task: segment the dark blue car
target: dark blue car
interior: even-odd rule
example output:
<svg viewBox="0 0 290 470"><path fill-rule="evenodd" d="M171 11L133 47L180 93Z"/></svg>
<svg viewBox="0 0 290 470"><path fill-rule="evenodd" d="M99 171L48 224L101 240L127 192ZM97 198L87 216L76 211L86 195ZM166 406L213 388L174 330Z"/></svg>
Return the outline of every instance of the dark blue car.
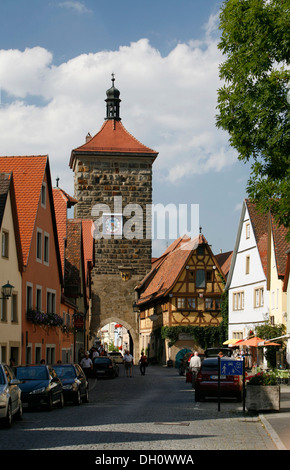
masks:
<svg viewBox="0 0 290 470"><path fill-rule="evenodd" d="M48 365L27 365L25 366L19 366L15 368L15 372L17 379L21 381L19 385L22 392L21 396L23 405L26 405L30 407L39 406L45 406L49 411L56 405L61 408L64 406L64 398L62 384L54 369Z"/></svg>
<svg viewBox="0 0 290 470"><path fill-rule="evenodd" d="M63 390L65 402L72 402L78 406L81 402L88 403L88 383L85 375L80 365L78 364L57 364L52 366L53 367L61 381L63 386Z"/></svg>

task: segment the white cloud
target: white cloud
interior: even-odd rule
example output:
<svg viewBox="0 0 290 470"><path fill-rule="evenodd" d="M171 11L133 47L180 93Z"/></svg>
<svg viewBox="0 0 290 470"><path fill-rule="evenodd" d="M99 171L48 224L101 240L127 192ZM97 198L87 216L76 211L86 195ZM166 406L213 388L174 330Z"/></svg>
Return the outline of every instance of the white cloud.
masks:
<svg viewBox="0 0 290 470"><path fill-rule="evenodd" d="M76 1L66 1L58 4L58 6L63 7L74 10L75 11L79 13L87 13L91 11L85 6L85 5L80 2Z"/></svg>
<svg viewBox="0 0 290 470"><path fill-rule="evenodd" d="M68 167L71 150L83 143L88 132L93 135L99 131L105 116L105 92L111 85L111 73L116 72L115 86L120 89L122 121L127 130L143 143L160 152L155 164L156 177L178 184L184 176L220 171L234 162L233 151L228 148L227 136L215 127L216 102L216 91L219 86L218 65L222 59L214 39L210 39L210 32L213 28L213 19L210 20L203 43L178 44L165 58L145 38L115 50L80 55L58 66L53 66L53 58L50 52L40 47L23 50L0 50L0 83L2 91L10 95L5 103L5 93L2 93L2 102L0 106L0 154L49 154L53 173L61 178L60 184L72 193L72 174ZM31 96L40 96L46 103L39 106L32 104ZM63 2L74 4L79 2Z"/></svg>

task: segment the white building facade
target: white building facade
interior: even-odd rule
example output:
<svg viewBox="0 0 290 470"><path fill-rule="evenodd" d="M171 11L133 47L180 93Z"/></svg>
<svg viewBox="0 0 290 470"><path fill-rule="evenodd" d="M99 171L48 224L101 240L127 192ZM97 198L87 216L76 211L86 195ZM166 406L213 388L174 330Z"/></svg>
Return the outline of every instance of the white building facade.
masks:
<svg viewBox="0 0 290 470"><path fill-rule="evenodd" d="M269 297L267 289L267 216L261 216L260 214L256 217L254 206L246 200L243 203L236 241L229 273L226 286L229 296L229 338L244 339L254 332L256 327L268 321L269 317Z"/></svg>

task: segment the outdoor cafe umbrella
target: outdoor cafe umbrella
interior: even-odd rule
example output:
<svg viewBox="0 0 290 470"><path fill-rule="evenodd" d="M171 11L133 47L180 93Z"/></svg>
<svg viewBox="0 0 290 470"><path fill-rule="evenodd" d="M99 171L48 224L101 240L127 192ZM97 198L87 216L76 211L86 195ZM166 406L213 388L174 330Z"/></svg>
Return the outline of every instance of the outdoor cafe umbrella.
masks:
<svg viewBox="0 0 290 470"><path fill-rule="evenodd" d="M227 341L223 342L223 345L227 345L229 344L233 345L242 340L236 339L228 339Z"/></svg>
<svg viewBox="0 0 290 470"><path fill-rule="evenodd" d="M265 347L269 346L273 346L275 345L280 346L280 344L268 341L264 339L257 337L253 337L247 340L243 340L243 341L238 343L239 346L250 346L254 347L265 346ZM263 343L264 344L259 344L259 343Z"/></svg>

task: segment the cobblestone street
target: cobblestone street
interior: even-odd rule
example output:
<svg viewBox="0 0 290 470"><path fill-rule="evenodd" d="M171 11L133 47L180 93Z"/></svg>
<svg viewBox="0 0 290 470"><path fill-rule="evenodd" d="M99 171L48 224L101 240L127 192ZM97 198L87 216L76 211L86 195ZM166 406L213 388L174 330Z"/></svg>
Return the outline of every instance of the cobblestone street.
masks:
<svg viewBox="0 0 290 470"><path fill-rule="evenodd" d="M194 392L183 376L179 376L176 369L157 366L148 367L146 377L140 375L138 367L134 367L134 377L127 378L121 365L119 378L111 380L90 380L90 402L79 406L67 405L62 409L55 409L51 412L39 410L25 411L23 421L13 423L11 430L0 429L0 450L21 450L92 450L96 451L117 450L157 451L208 450L276 450L277 448L258 417L251 417L242 411L242 404L232 400L222 400L220 412L216 400L208 400L198 403L194 402Z"/></svg>

